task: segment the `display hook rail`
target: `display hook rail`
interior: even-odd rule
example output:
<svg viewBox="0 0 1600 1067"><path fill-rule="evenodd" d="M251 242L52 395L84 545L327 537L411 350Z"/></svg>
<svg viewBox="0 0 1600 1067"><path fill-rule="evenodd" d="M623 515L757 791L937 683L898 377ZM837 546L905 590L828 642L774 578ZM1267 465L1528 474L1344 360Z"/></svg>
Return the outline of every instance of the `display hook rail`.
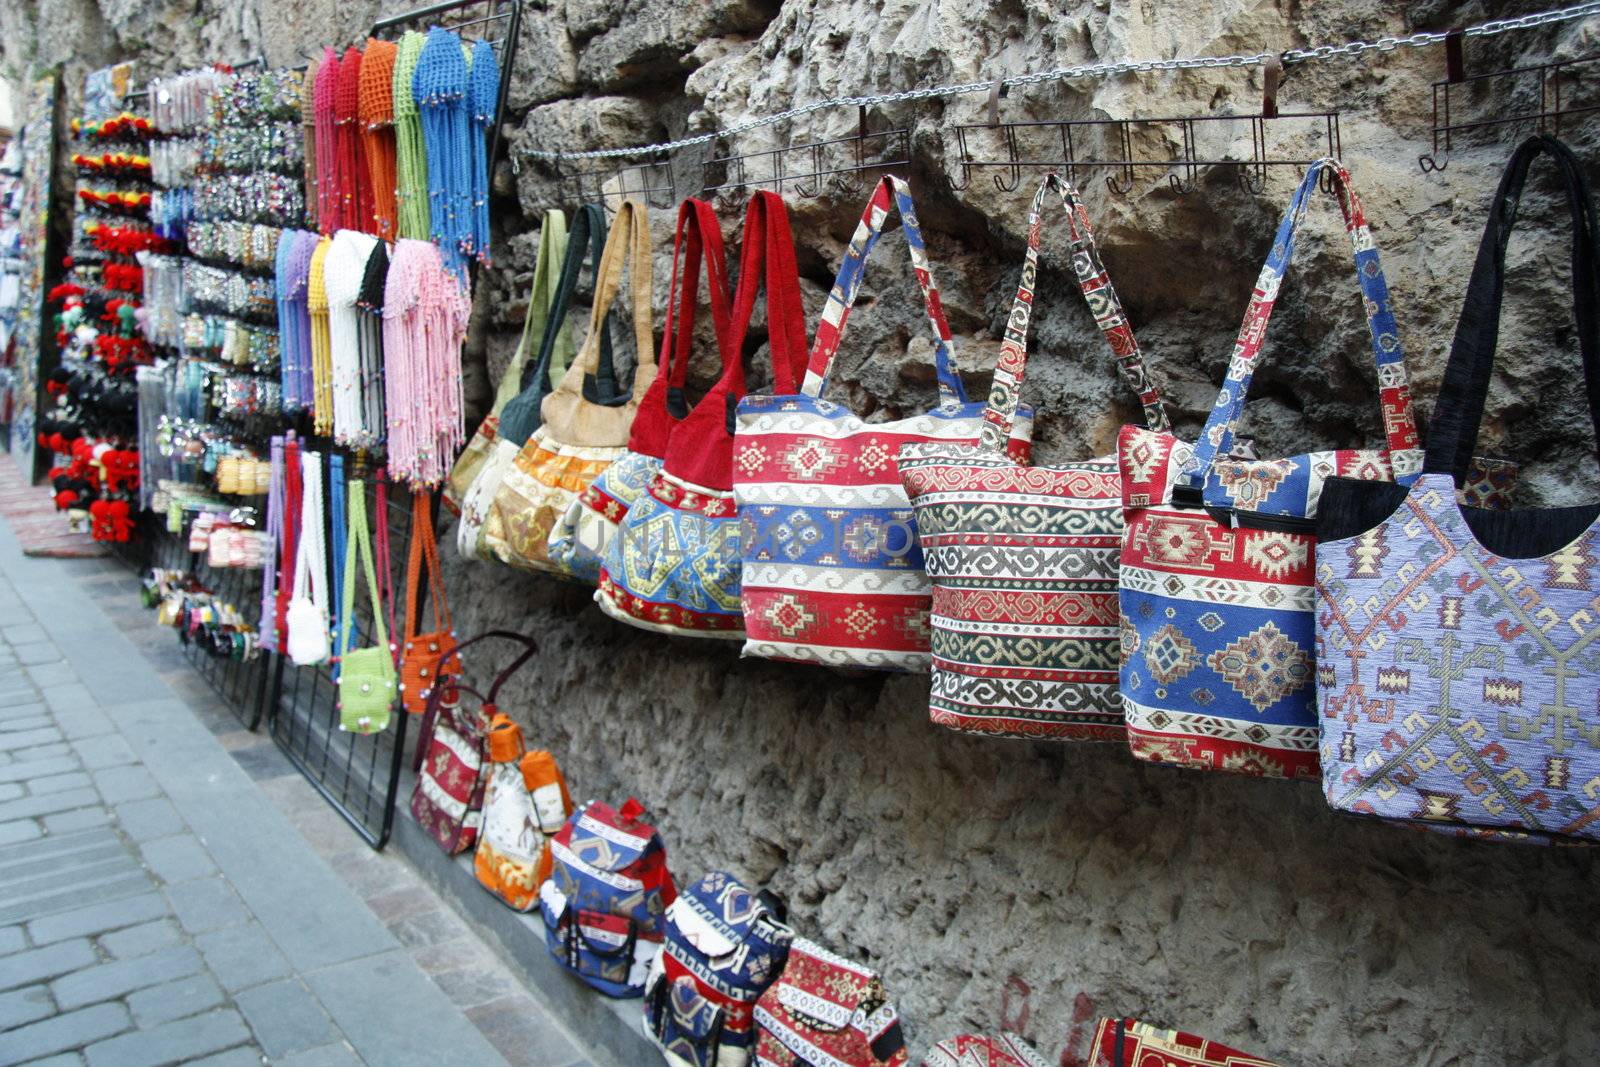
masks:
<svg viewBox="0 0 1600 1067"><path fill-rule="evenodd" d="M1600 62L1600 52L1577 58L1471 75L1466 75L1461 35L1452 35L1446 42L1446 78L1432 85L1432 151L1418 157L1419 166L1425 173L1445 170L1457 135L1516 124L1534 124L1538 131L1561 135L1564 119L1600 112L1600 97L1582 95L1584 75L1594 75ZM1537 107L1513 108L1509 113L1490 111L1488 116L1464 120L1456 118L1460 106L1456 96L1481 97L1488 94L1495 102L1516 98L1517 91L1531 84L1537 99Z"/></svg>
<svg viewBox="0 0 1600 1067"><path fill-rule="evenodd" d="M1000 79L1006 89L1051 82L1192 69L1265 66L1276 61L1288 65L1337 58L1356 58L1372 52L1392 52L1401 48L1427 47L1443 43L1454 33L1466 38L1483 37L1600 15L1600 0L1483 23L1457 31L1422 31L1404 36L1385 36L1372 41L1356 40L1341 44L1291 49L1280 54L1267 52L1224 56L1111 62L1057 68ZM951 97L988 91L995 82L989 80L927 87L874 95L842 97L818 101L754 119L720 130L654 144L619 148L578 150L526 147L519 150L521 157L540 160L654 158L688 147L707 144L833 108L875 106L904 101Z"/></svg>

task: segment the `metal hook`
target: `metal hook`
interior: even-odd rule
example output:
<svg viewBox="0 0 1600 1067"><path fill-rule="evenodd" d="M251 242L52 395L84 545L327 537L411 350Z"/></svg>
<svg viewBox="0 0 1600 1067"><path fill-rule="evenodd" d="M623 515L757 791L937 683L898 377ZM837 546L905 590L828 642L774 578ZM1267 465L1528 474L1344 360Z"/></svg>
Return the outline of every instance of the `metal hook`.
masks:
<svg viewBox="0 0 1600 1067"><path fill-rule="evenodd" d="M1106 175L1105 181L1109 190L1118 195L1127 195L1131 190L1134 184L1131 174L1124 176L1120 182L1116 174Z"/></svg>
<svg viewBox="0 0 1600 1067"><path fill-rule="evenodd" d="M1236 182L1242 190L1254 195L1259 195L1265 190L1266 182L1265 167L1240 163L1235 172Z"/></svg>
<svg viewBox="0 0 1600 1067"><path fill-rule="evenodd" d="M1173 174L1168 174L1168 182L1173 191L1178 195L1188 195L1193 193L1198 186L1198 182L1194 174L1186 173L1183 177Z"/></svg>
<svg viewBox="0 0 1600 1067"><path fill-rule="evenodd" d="M807 199L814 199L820 194L819 175L822 170L821 147L814 144L810 146L811 164L809 178L804 181L797 179L794 187L797 194L801 197Z"/></svg>
<svg viewBox="0 0 1600 1067"><path fill-rule="evenodd" d="M958 181L955 177L950 178L950 186L953 191L960 192L970 187L971 181L971 155L967 144L965 127L957 125L956 130L958 145L960 156L959 167L961 176Z"/></svg>
<svg viewBox="0 0 1600 1067"><path fill-rule="evenodd" d="M1448 153L1445 153L1442 160L1434 154L1425 154L1418 157L1419 167L1425 173L1435 173L1444 171L1448 165L1449 161Z"/></svg>
<svg viewBox="0 0 1600 1067"><path fill-rule="evenodd" d="M1021 180L1021 169L1018 165L1018 147L1016 141L1015 126L1009 125L1004 128L1004 138L1007 148L1009 163L1009 185L1006 179L998 175L993 176L993 181L997 189L1004 192L1010 192L1015 191L1019 188Z"/></svg>

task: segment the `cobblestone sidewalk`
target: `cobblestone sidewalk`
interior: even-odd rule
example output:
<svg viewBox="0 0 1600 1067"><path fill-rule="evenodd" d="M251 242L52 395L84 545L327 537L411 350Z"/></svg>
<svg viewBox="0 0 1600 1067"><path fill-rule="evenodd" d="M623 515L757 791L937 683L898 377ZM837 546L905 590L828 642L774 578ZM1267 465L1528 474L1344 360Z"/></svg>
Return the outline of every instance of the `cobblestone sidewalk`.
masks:
<svg viewBox="0 0 1600 1067"><path fill-rule="evenodd" d="M131 577L113 561L26 560L9 530L0 525L0 1063L128 1065L200 1062L211 1064L528 1064L537 1067L581 1067L588 1062L467 927L438 901L400 858L371 853L260 735L245 733L220 709L196 712L210 693L184 666L170 632L155 632L177 660L167 672L117 628L116 615L143 628Z"/></svg>

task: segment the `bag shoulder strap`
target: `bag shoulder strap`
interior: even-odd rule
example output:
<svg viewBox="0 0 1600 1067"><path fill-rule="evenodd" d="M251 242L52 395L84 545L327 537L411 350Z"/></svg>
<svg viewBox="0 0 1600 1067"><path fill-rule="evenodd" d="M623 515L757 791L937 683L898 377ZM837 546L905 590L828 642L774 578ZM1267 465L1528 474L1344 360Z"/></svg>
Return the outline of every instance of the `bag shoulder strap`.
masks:
<svg viewBox="0 0 1600 1067"><path fill-rule="evenodd" d="M407 596L404 639L408 641L415 638L420 629L421 622L418 602L423 570L427 570L429 592L435 631L448 631L452 626L438 553L431 506L432 496L430 489L419 488L414 490L407 568Z"/></svg>
<svg viewBox="0 0 1600 1067"><path fill-rule="evenodd" d="M618 296L624 269L629 275L630 297L635 339L636 365L631 395L637 402L653 377L638 371L655 363L652 323L653 281L651 245L647 210L642 202L630 198L622 202L605 243L597 276L588 332L576 358L556 386L556 391L583 396L583 384L586 378L597 374L599 367L599 340L605 318Z"/></svg>
<svg viewBox="0 0 1600 1067"><path fill-rule="evenodd" d="M327 569L323 501L322 456L317 452L306 450L301 452L302 480L302 515L294 577L293 598L309 598L319 608L327 612Z"/></svg>
<svg viewBox="0 0 1600 1067"><path fill-rule="evenodd" d="M339 645L340 656L349 651L355 639L354 600L358 566L365 576L376 635L376 648L386 648L389 638L378 594L378 587L367 511L364 481L356 479L350 482L348 546L344 569Z"/></svg>
<svg viewBox="0 0 1600 1067"><path fill-rule="evenodd" d="M389 530L389 500L387 470L380 466L375 476L375 538L377 553L377 568L380 591L379 595L384 608L386 624L391 635L397 632L395 628L391 549ZM399 652L397 644L391 643L390 650L398 666Z"/></svg>
<svg viewBox="0 0 1600 1067"><path fill-rule="evenodd" d="M1600 442L1600 297L1596 290L1600 225L1582 166L1565 143L1542 133L1526 140L1512 154L1492 202L1473 267L1429 431L1424 471L1453 474L1457 485L1461 485L1475 449L1493 369L1504 290L1506 252L1531 164L1541 155L1549 155L1561 178L1571 218L1573 307L1591 422Z"/></svg>
<svg viewBox="0 0 1600 1067"><path fill-rule="evenodd" d="M742 351L758 296L764 287L774 394L793 395L808 358L803 306L789 216L781 196L771 191L758 191L752 196L747 207L742 245L738 290L734 302L732 347L736 357L726 362L724 377L730 382L730 396L735 401L745 390Z"/></svg>
<svg viewBox="0 0 1600 1067"><path fill-rule="evenodd" d="M525 365L534 348L536 336L542 346L543 332L560 298L568 239L566 216L559 208L546 211L541 227L539 244L530 299L518 345L498 385L491 413L498 416L512 398L522 391ZM570 329L563 313L552 343L550 368L560 374L570 360L572 349Z"/></svg>
<svg viewBox="0 0 1600 1067"><path fill-rule="evenodd" d="M1273 245L1255 286L1222 388L1195 447L1191 464L1180 474L1177 485L1198 492L1215 458L1232 450L1235 423L1242 412L1270 317L1292 254L1295 239L1312 198L1322 181L1330 182L1336 193L1353 249L1356 274L1365 299L1367 323L1376 365L1387 447L1392 453L1416 449L1419 439L1412 409L1408 372L1377 248L1348 171L1336 160L1324 157L1309 166L1277 231Z"/></svg>
<svg viewBox="0 0 1600 1067"><path fill-rule="evenodd" d="M587 254L591 275L598 278L603 250L609 238L604 210L596 204L581 206L574 217L552 306L544 321L537 358L523 366L519 387L521 391L503 408L498 433L520 447L539 423L541 399L551 390L552 372L564 375L573 355L568 315ZM602 403L615 402L617 391L610 318L606 318L598 340L599 349L598 368L594 376L596 399Z"/></svg>
<svg viewBox="0 0 1600 1067"><path fill-rule="evenodd" d="M1116 359L1119 372L1141 400L1146 428L1159 432L1170 431L1170 423L1158 389L1149 376L1138 344L1099 254L1089 217L1076 188L1058 173L1052 171L1038 187L1029 214L1025 259L1021 279L1004 335L980 434L980 444L992 452L1005 452L1020 400L1028 352L1028 330L1038 269L1043 206L1050 190L1056 191L1066 211L1072 267L1080 290Z"/></svg>
<svg viewBox="0 0 1600 1067"><path fill-rule="evenodd" d="M327 459L328 467L329 530L331 535L330 568L330 589L336 592L343 589L344 568L346 564L348 527L345 502L346 480L344 474L344 457L337 452L330 452ZM331 633L340 634L344 632L342 625L342 602L336 601L330 604L329 624ZM336 654L343 649L336 649Z"/></svg>
<svg viewBox="0 0 1600 1067"><path fill-rule="evenodd" d="M909 186L905 180L889 174L882 179L870 198L852 238L817 327L801 392L807 396L820 397L864 275L865 262L879 239L891 208L899 211L915 276L921 289L935 340L935 365L942 405L965 404L969 399L953 365L953 341L932 274Z"/></svg>

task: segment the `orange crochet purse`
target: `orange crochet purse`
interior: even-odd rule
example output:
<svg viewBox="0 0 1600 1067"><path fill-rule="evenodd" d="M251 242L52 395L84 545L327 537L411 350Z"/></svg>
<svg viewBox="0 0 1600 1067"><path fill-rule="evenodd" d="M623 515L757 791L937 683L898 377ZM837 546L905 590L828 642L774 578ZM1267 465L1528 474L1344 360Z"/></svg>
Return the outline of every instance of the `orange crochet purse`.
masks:
<svg viewBox="0 0 1600 1067"><path fill-rule="evenodd" d="M402 703L408 712L419 714L425 710L440 662L455 646L456 642L445 593L436 540L429 491L417 490L414 494L407 572L407 599L400 662ZM420 615L418 602L424 562L427 568L434 630L419 634Z"/></svg>

